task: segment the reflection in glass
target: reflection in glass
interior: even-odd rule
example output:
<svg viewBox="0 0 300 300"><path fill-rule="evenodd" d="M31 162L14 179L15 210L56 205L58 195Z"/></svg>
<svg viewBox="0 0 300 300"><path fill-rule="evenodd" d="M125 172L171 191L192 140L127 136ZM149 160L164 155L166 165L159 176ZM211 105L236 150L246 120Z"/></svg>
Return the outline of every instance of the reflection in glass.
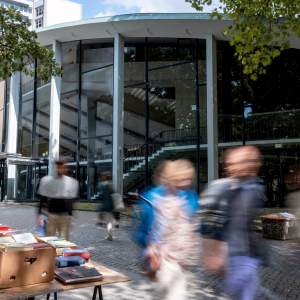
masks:
<svg viewBox="0 0 300 300"><path fill-rule="evenodd" d="M48 156L49 154L49 138L40 138L42 139L38 139L34 140L34 146L33 157L41 157Z"/></svg>
<svg viewBox="0 0 300 300"><path fill-rule="evenodd" d="M148 111L149 109L149 138L155 140L172 140L196 138L196 100L195 77L195 63L191 63L157 70L149 72Z"/></svg>
<svg viewBox="0 0 300 300"><path fill-rule="evenodd" d="M37 89L37 96L36 117L36 138L44 137L49 136L50 118L50 101L51 87L51 83L49 83L45 85L38 88Z"/></svg>
<svg viewBox="0 0 300 300"><path fill-rule="evenodd" d="M125 43L124 52L124 86L140 83L145 81L145 46L144 42L139 43L141 44L135 43Z"/></svg>
<svg viewBox="0 0 300 300"><path fill-rule="evenodd" d="M78 64L79 42L72 42L70 43L63 44L62 59L63 72L62 79L61 94L60 101L61 105L60 118L60 158L64 159L71 162L76 162L77 140L78 114L78 82L79 78L78 73Z"/></svg>
<svg viewBox="0 0 300 300"><path fill-rule="evenodd" d="M113 67L106 68L90 72L81 76L82 80L82 91L81 106L82 104L81 113L82 111L81 120L81 138L108 135L112 135L113 97Z"/></svg>
<svg viewBox="0 0 300 300"><path fill-rule="evenodd" d="M20 105L22 105L21 128L21 131L18 136L19 140L20 154L21 152L22 156L29 157L31 156L31 149L32 129L32 118L33 114L32 110L33 106L33 100L29 100L29 101L24 102Z"/></svg>
<svg viewBox="0 0 300 300"><path fill-rule="evenodd" d="M27 178L29 179L27 175L28 175L28 167L23 165L17 165L16 168L16 178L17 186L16 199L26 199L27 197L27 192L26 194L27 188Z"/></svg>
<svg viewBox="0 0 300 300"><path fill-rule="evenodd" d="M80 140L80 153L79 158L80 164L83 168L87 168L84 171L86 175L86 178L82 187L87 192L84 192L88 199L90 199L96 195L97 191L97 187L100 182L100 174L105 170L111 170L112 166L112 136L108 136L108 137L89 139Z"/></svg>
<svg viewBox="0 0 300 300"><path fill-rule="evenodd" d="M82 49L81 54L82 52L81 60L82 64L81 67L81 71L84 72L102 67L112 64L113 64L113 44L111 43L99 43L95 42L97 43L86 44L82 44Z"/></svg>

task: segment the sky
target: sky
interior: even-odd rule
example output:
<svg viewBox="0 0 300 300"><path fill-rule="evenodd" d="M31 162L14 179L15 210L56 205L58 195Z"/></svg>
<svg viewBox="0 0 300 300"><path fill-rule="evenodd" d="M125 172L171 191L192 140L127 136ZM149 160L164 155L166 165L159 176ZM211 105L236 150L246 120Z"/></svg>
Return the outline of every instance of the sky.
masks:
<svg viewBox="0 0 300 300"><path fill-rule="evenodd" d="M106 16L110 16L114 15L136 13L175 13L196 12L196 10L192 8L190 3L186 3L185 0L72 0L72 2L78 3L83 5L83 19ZM204 9L204 12L210 12L217 5L211 5L213 6Z"/></svg>

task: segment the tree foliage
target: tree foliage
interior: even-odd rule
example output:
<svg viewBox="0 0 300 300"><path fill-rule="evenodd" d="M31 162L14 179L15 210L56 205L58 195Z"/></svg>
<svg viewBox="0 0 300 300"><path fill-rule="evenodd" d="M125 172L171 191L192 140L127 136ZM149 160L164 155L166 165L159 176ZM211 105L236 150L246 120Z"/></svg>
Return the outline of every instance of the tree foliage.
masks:
<svg viewBox="0 0 300 300"><path fill-rule="evenodd" d="M232 25L223 30L224 34L231 34L232 38L230 44L236 48L236 55L243 65L243 73L250 75L251 79L256 80L258 75L266 73L266 67L272 63L273 59L280 55L283 50L290 48L289 36L292 34L300 38L300 0L254 0L250 1L246 0L219 0L219 7L214 9L211 15L211 19L216 18L221 21L225 19L234 21ZM203 5L212 5L212 0L184 0L190 3L198 11L203 11Z"/></svg>
<svg viewBox="0 0 300 300"><path fill-rule="evenodd" d="M39 77L46 81L51 76L60 76L62 73L61 69L55 61L54 56L54 51L53 51L41 46L36 40L38 36L35 31L30 31L29 26L31 25L29 20L23 18L22 14L13 7L6 8L0 5L0 78L7 78L17 71L21 71L26 75L34 76L34 68L29 68L28 66L33 66L36 58L38 62L37 71Z"/></svg>

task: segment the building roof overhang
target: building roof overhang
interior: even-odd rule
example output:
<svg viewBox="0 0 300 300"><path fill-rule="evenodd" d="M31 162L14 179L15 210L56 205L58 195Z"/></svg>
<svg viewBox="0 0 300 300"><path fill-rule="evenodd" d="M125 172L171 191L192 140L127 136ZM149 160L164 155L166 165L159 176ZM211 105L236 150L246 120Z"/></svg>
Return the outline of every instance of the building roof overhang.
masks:
<svg viewBox="0 0 300 300"><path fill-rule="evenodd" d="M216 19L210 20L211 14L207 13L137 13L135 14L129 14L106 17L95 18L53 25L48 27L37 29L38 41L44 46L52 44L54 39L60 42L68 42L78 40L84 40L102 38L112 38L115 34L119 34L124 37L151 37L174 38L186 38L205 39L207 34L213 35L216 40L230 41L231 37L223 35L223 29L232 24L233 20L227 20L219 21ZM290 40L292 48L300 48L300 39L291 35Z"/></svg>

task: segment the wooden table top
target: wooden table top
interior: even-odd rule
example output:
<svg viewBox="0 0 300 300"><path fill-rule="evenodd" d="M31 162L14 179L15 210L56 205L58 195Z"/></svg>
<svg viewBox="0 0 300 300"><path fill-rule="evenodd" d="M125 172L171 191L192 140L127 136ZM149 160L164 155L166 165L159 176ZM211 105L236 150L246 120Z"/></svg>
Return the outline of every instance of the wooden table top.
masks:
<svg viewBox="0 0 300 300"><path fill-rule="evenodd" d="M130 278L117 272L107 268L94 262L90 260L89 262L84 265L85 266L90 267L94 267L104 276L103 280L92 281L79 283L72 283L66 284L61 281L57 279L54 279L54 282L65 291L78 289L97 286L110 284L124 282L133 281Z"/></svg>
<svg viewBox="0 0 300 300"><path fill-rule="evenodd" d="M51 293L78 289L110 284L131 281L131 279L119 273L109 269L90 260L85 266L90 267L94 267L104 276L103 280L84 282L80 283L66 284L58 280L54 279L54 281L50 282L32 285L16 287L14 288L0 289L0 300L9 300L26 299L28 298Z"/></svg>
<svg viewBox="0 0 300 300"><path fill-rule="evenodd" d="M32 285L23 286L17 287L12 288L0 289L0 300L9 300L26 299L32 297L34 297L51 293L63 291L63 289L52 281L52 282L43 283Z"/></svg>

